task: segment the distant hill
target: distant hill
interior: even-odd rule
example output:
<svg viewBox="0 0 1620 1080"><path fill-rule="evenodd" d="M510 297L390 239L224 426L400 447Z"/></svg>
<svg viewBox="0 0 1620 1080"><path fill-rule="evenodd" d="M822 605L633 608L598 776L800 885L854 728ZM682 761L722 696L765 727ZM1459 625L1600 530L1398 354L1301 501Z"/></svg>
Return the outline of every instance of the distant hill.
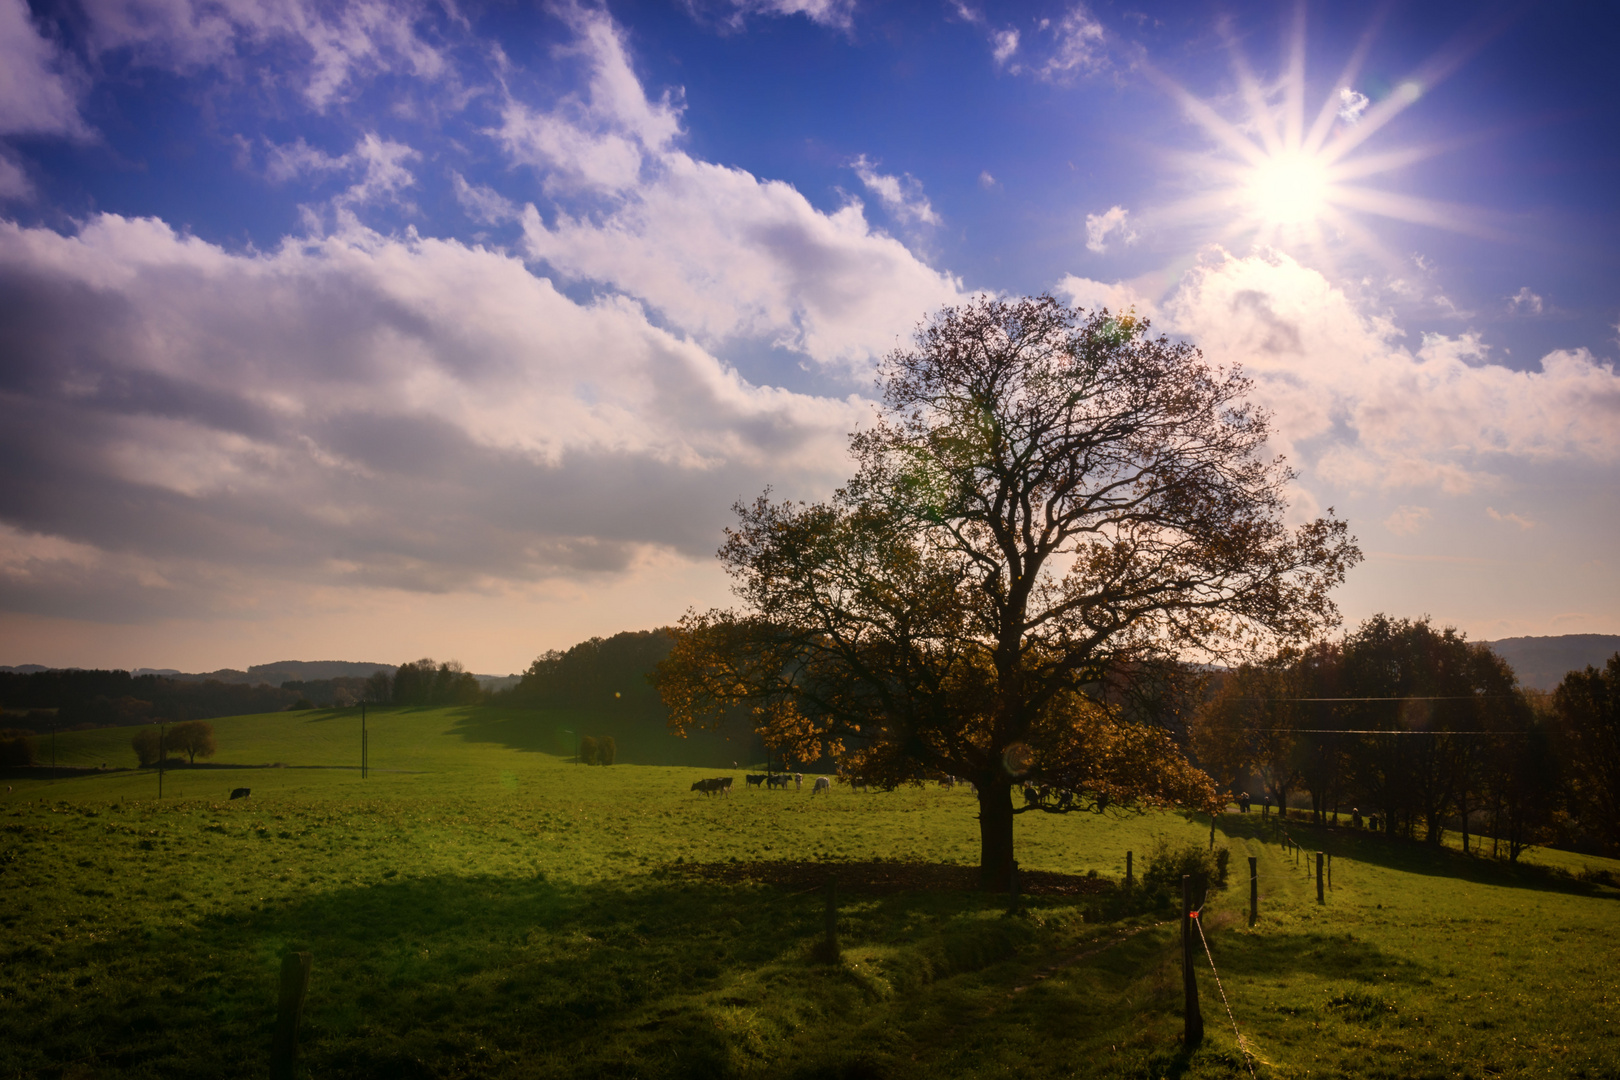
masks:
<svg viewBox="0 0 1620 1080"><path fill-rule="evenodd" d="M1483 642L1511 665L1525 687L1548 691L1553 690L1569 671L1583 669L1589 665L1600 667L1620 649L1620 635L1579 634L1573 635L1510 638Z"/></svg>

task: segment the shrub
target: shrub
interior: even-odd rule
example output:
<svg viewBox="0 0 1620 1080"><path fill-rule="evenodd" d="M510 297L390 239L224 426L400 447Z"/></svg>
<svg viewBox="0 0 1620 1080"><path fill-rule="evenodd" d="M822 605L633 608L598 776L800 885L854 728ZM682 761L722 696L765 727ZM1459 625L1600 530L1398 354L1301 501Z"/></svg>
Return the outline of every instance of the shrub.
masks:
<svg viewBox="0 0 1620 1080"><path fill-rule="evenodd" d="M591 765L597 764L599 756L599 746L596 737L585 736L580 739L578 746L579 761L584 764Z"/></svg>
<svg viewBox="0 0 1620 1080"><path fill-rule="evenodd" d="M22 767L31 766L34 762L33 731L9 730L0 731L0 767Z"/></svg>
<svg viewBox="0 0 1620 1080"><path fill-rule="evenodd" d="M603 765L611 765L615 763L616 757L616 743L613 737L609 736L598 737L598 762Z"/></svg>
<svg viewBox="0 0 1620 1080"><path fill-rule="evenodd" d="M1179 847L1172 847L1167 838L1159 837L1148 854L1147 867L1143 875L1143 886L1149 892L1163 892L1173 897L1179 897L1181 890L1181 880L1184 875L1205 875L1212 887L1225 888L1230 858L1230 850L1223 847L1217 852L1210 851L1204 844L1194 841Z"/></svg>

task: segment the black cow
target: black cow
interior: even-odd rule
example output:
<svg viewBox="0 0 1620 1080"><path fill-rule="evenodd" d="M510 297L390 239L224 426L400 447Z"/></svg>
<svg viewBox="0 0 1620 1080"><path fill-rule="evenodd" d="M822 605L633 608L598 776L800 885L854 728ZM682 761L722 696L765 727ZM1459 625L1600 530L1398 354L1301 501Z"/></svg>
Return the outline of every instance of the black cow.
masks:
<svg viewBox="0 0 1620 1080"><path fill-rule="evenodd" d="M246 798L250 796L250 789L245 787L241 787L231 790L230 799L234 800L240 798Z"/></svg>

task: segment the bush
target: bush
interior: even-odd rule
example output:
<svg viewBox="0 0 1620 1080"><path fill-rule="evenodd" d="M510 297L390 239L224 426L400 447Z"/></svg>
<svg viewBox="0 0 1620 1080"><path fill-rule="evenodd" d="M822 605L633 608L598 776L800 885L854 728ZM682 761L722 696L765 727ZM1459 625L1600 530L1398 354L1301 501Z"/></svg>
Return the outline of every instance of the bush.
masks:
<svg viewBox="0 0 1620 1080"><path fill-rule="evenodd" d="M1147 868L1142 876L1144 888L1150 892L1163 892L1172 897L1179 897L1181 892L1181 880L1184 875L1205 875L1212 887L1225 888L1230 860L1230 850L1224 847L1216 851L1209 851L1205 844L1194 841L1179 847L1172 847L1166 838L1159 837L1147 857Z"/></svg>
<svg viewBox="0 0 1620 1080"><path fill-rule="evenodd" d="M599 757L599 748L597 738L589 736L585 736L580 739L578 746L578 756L581 763L589 765L597 764Z"/></svg>
<svg viewBox="0 0 1620 1080"><path fill-rule="evenodd" d="M0 767L30 767L34 762L33 731L9 730L0 731Z"/></svg>
<svg viewBox="0 0 1620 1080"><path fill-rule="evenodd" d="M613 765L616 759L616 744L614 738L610 736L598 737L598 762L603 765Z"/></svg>

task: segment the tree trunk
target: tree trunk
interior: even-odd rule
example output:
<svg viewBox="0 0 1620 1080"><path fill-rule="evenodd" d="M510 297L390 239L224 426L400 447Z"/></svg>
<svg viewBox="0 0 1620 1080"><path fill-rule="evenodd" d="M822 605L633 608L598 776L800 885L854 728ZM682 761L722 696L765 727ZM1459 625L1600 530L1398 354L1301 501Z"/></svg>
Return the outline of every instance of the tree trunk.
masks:
<svg viewBox="0 0 1620 1080"><path fill-rule="evenodd" d="M981 886L985 891L1004 892L1010 890L1013 861L1013 811L1010 782L997 771L991 777L981 777L978 785L980 806L981 860L980 872Z"/></svg>

